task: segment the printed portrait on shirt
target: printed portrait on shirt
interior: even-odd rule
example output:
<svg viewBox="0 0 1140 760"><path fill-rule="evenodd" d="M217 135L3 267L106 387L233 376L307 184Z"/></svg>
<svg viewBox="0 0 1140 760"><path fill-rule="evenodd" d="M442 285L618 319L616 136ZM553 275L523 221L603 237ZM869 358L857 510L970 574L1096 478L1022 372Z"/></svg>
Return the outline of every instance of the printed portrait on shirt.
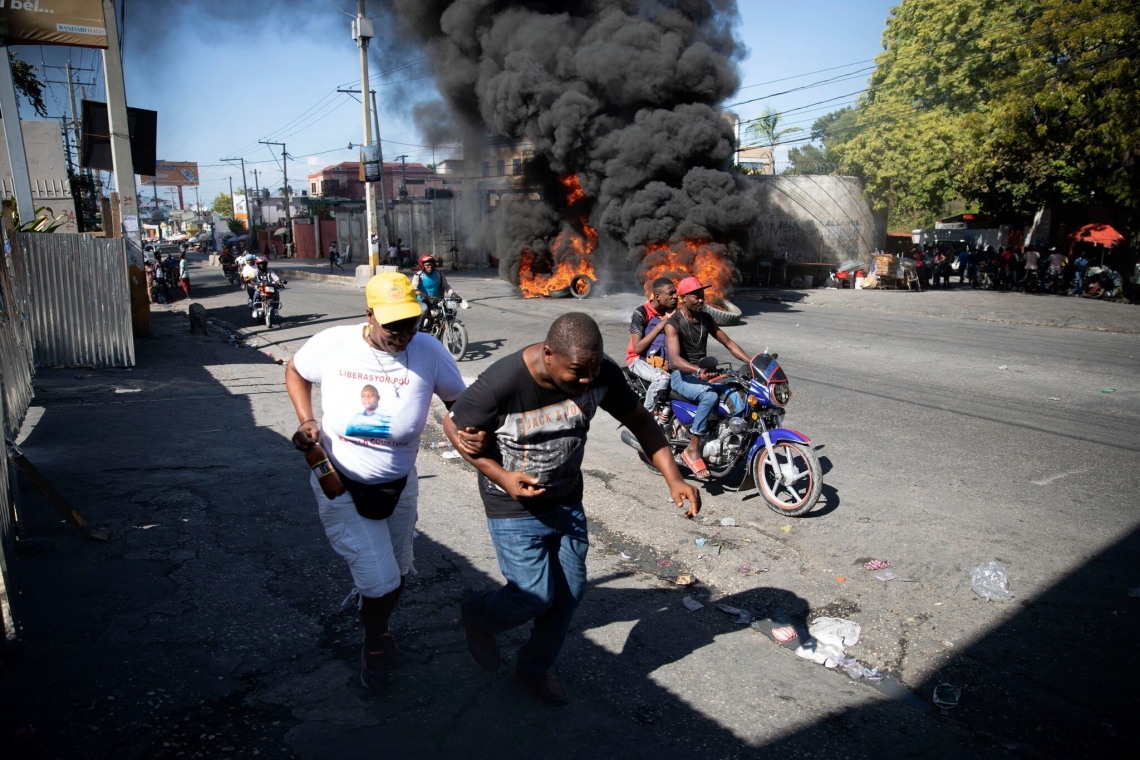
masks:
<svg viewBox="0 0 1140 760"><path fill-rule="evenodd" d="M377 411L379 403L379 392L375 386L369 384L362 387L360 396L363 409L348 423L345 433L346 437L365 438L388 438L390 433L392 418Z"/></svg>

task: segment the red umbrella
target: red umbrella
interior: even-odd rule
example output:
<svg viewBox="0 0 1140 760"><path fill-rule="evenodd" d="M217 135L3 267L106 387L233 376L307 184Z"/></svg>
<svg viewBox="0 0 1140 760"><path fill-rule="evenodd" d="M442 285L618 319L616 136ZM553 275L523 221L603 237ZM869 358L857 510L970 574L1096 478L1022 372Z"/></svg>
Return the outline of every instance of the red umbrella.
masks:
<svg viewBox="0 0 1140 760"><path fill-rule="evenodd" d="M1070 240L1074 242L1087 242L1108 247L1124 242L1124 237L1109 224L1090 224L1082 227L1069 235Z"/></svg>

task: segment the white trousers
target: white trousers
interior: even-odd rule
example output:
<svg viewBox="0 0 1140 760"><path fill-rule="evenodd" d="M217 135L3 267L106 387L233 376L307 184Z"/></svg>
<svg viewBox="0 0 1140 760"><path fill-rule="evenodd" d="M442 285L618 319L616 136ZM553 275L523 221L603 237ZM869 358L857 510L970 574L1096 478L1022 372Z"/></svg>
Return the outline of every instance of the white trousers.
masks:
<svg viewBox="0 0 1140 760"><path fill-rule="evenodd" d="M366 519L359 514L349 492L330 501L324 494L315 475L311 475L311 486L316 496L320 519L333 549L347 562L356 588L365 597L378 598L396 589L400 584L401 578L413 569L413 536L418 514L418 480L415 468L408 475L407 483L392 514L385 520Z"/></svg>

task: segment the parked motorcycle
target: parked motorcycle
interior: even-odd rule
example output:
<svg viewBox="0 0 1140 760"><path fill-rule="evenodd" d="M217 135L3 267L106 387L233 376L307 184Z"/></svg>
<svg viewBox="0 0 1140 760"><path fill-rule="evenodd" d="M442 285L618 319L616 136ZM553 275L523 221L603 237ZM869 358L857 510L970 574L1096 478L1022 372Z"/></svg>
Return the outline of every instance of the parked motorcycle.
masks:
<svg viewBox="0 0 1140 760"><path fill-rule="evenodd" d="M1045 277L1045 290L1052 295L1060 294L1065 288L1062 270L1051 266L1047 271Z"/></svg>
<svg viewBox="0 0 1140 760"><path fill-rule="evenodd" d="M459 297L453 294L441 299L424 297L427 311L418 330L429 334L441 341L457 362L465 356L468 344L468 335L465 325L458 317L458 308L469 308Z"/></svg>
<svg viewBox="0 0 1140 760"><path fill-rule="evenodd" d="M720 397L709 434L705 436L701 454L713 478L729 491L756 488L770 509L785 516L802 516L818 502L822 487L821 466L808 438L797 431L782 427L782 422L791 393L787 378L777 362L778 355L764 352L754 357L748 364L735 369L730 365L720 365L715 358L706 357L697 364L704 370L717 370L719 376L711 382L720 389ZM669 422L661 426L679 467L684 465L680 455L689 443L691 426L698 405L672 392L668 403L672 413ZM621 430L622 441L636 450L644 463L656 471L630 430ZM626 376L633 390L644 399L647 383L627 371Z"/></svg>
<svg viewBox="0 0 1140 760"><path fill-rule="evenodd" d="M1102 266L1089 266L1086 272L1084 280L1084 291L1081 295L1085 297L1115 299L1123 288L1123 280L1120 274L1108 267Z"/></svg>
<svg viewBox="0 0 1140 760"><path fill-rule="evenodd" d="M273 283L265 278L259 278L253 281L253 299L251 303L251 315L255 321L263 321L267 329L271 329L274 317L280 319L280 291L284 289L285 282Z"/></svg>

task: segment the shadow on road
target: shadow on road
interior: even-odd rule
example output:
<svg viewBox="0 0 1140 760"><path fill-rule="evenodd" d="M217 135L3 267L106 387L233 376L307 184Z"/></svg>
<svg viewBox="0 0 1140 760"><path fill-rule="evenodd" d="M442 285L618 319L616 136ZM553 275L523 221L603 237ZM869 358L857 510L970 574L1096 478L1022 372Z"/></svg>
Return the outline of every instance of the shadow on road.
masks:
<svg viewBox="0 0 1140 760"><path fill-rule="evenodd" d="M513 686L510 667L487 674L470 660L458 622L458 602L471 590L497 586L501 579L476 568L464 556L489 556L489 540L483 531L448 530L436 519L416 542L417 570L393 625L413 660L383 700L364 694L357 679L359 626L354 613L338 612L351 581L320 529L301 458L270 425L278 408L285 428L291 418L278 367L260 353L186 336L181 318L156 314L151 324L166 340L141 343L135 372L93 372L102 391L76 395L74 371L46 371L37 377L37 404L46 410L23 449L90 522L110 529L111 541L98 543L62 525L42 497L25 486L20 516L24 534L15 566L21 591L21 641L1 655L0 749L6 757L164 758L259 753L259 757L375 757L379 747L391 757L783 757L1007 756L1005 736L1049 754L1112 754L1122 740L1131 708L1131 600L1140 533L1134 532L1036 599L1015 600L1015 617L954 657L918 691L926 697L940 679L965 686L959 715L938 720L890 699L870 699L844 676L795 659L790 667L771 641L710 607L690 614L679 603L688 591L622 573L593 578L559 664L575 701L560 711L536 703ZM736 606L778 605L801 622L809 615L807 602L786 589L762 588L721 600ZM799 692L804 685L851 694L863 707L823 715ZM773 698L793 712L802 729L749 744L740 734L763 736ZM152 400L150 390L178 376L180 393ZM775 679L764 662L802 675L802 682ZM525 631L500 636L507 662ZM713 716L742 714L735 732ZM114 385L140 388L141 393L115 394ZM179 415L164 416L173 400Z"/></svg>

